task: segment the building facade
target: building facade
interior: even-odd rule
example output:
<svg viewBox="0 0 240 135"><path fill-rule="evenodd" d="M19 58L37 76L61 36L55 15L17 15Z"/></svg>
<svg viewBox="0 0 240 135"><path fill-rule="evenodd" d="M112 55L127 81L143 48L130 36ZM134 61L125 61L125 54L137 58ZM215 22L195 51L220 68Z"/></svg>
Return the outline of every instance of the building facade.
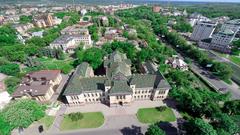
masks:
<svg viewBox="0 0 240 135"><path fill-rule="evenodd" d="M54 26L54 20L51 14L47 14L39 16L38 15L35 19L34 17L34 23L37 27L42 28Z"/></svg>
<svg viewBox="0 0 240 135"><path fill-rule="evenodd" d="M12 96L14 99L18 99L27 98L34 99L40 102L46 102L50 100L54 93L56 88L57 88L60 83L62 79L61 72L60 70L40 70L42 71L33 72L25 76L20 84L16 90L12 95Z"/></svg>
<svg viewBox="0 0 240 135"><path fill-rule="evenodd" d="M67 102L70 106L75 105L83 105L91 103L103 103L109 105L110 107L114 106L129 105L136 100L162 100L166 98L170 89L170 87L168 83L165 79L160 73L156 72L152 74L132 74L131 69L131 60L127 59L126 55L116 51L106 57L104 63L104 67L107 75L101 76L95 76L92 69L89 64L85 62L78 66L75 72L71 78L63 94L66 98Z"/></svg>
<svg viewBox="0 0 240 135"><path fill-rule="evenodd" d="M198 41L209 38L211 37L217 25L217 23L205 22L198 22L194 27L194 29L190 38L190 39L194 41Z"/></svg>
<svg viewBox="0 0 240 135"><path fill-rule="evenodd" d="M212 38L208 39L201 40L199 43L199 47L206 48L206 49L210 49L218 51L225 53L231 53L231 45L233 41L239 39L240 37L240 19L236 20L233 20L229 21L222 25L220 31L215 34L212 35Z"/></svg>

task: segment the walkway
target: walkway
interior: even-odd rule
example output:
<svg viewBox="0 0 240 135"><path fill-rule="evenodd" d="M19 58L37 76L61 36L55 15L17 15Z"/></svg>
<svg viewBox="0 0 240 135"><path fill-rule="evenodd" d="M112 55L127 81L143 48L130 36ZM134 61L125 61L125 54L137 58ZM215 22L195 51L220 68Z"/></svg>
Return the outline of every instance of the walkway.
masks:
<svg viewBox="0 0 240 135"><path fill-rule="evenodd" d="M89 104L84 106L68 107L66 108L65 113L66 114L74 112L100 112L104 113L105 121L102 127L91 129L82 129L69 131L65 131L59 132L59 124L63 117L62 118L62 113L59 113L60 117L57 117L51 130L49 130L48 134L55 135L80 135L78 134L85 135L138 135L143 135L146 131L148 127L148 124L143 124L139 122L136 116L136 114L139 108L148 108L154 107L165 106L166 104L161 101L149 101L145 100L147 101L135 101L129 106L125 106L113 107L111 108L103 104ZM161 126L162 127L171 135L175 135L177 132L177 122L173 122L169 123L162 123ZM173 109L173 111L177 118L181 117L177 110ZM172 103L166 103L168 104L172 106Z"/></svg>
<svg viewBox="0 0 240 135"><path fill-rule="evenodd" d="M88 104L83 106L69 107L67 109L65 113L68 114L68 113L77 112L102 112L105 116L122 115L135 115L137 112L139 108L148 108L153 107L164 106L165 104L161 101L155 101L145 100L143 101L134 101L130 106L126 106L110 107L101 103L95 104Z"/></svg>

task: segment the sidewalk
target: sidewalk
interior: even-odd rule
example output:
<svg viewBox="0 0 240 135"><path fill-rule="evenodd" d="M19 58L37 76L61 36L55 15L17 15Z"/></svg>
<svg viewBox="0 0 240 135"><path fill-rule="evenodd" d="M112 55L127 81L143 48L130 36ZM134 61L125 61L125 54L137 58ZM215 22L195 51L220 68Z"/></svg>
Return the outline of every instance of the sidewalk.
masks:
<svg viewBox="0 0 240 135"><path fill-rule="evenodd" d="M124 115L135 115L137 112L139 108L146 108L157 107L167 105L160 101L155 101L146 100L142 101L134 101L130 106L126 106L110 107L105 105L101 103L95 104L87 104L83 106L68 107L66 110L66 114L74 112L101 112L105 115L104 116Z"/></svg>

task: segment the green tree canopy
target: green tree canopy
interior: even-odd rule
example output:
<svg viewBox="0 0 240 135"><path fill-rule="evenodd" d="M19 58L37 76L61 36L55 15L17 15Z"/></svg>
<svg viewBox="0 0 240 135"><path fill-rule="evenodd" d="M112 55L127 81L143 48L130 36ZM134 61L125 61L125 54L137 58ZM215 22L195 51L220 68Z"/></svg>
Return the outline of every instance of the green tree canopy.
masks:
<svg viewBox="0 0 240 135"><path fill-rule="evenodd" d="M23 99L25 100L20 100L14 101L9 104L3 109L1 113L5 121L10 124L11 128L12 129L20 127L26 128L35 121L39 120L40 118L44 117L45 113L45 107L37 103L37 102L33 100L29 100Z"/></svg>
<svg viewBox="0 0 240 135"><path fill-rule="evenodd" d="M32 16L29 16L23 15L21 16L20 17L20 21L19 19L20 23L24 24L33 22L32 21Z"/></svg>
<svg viewBox="0 0 240 135"><path fill-rule="evenodd" d="M224 103L224 106L222 110L224 110L222 111L231 115L240 115L240 100L234 100L232 101L228 101Z"/></svg>
<svg viewBox="0 0 240 135"><path fill-rule="evenodd" d="M154 124L152 125L150 125L149 128L148 128L146 133L144 134L147 135L165 135L165 132L159 127L157 126L159 125Z"/></svg>
<svg viewBox="0 0 240 135"><path fill-rule="evenodd" d="M7 75L16 76L20 71L19 65L18 64L10 63L11 64L7 64L0 66L0 73L3 73Z"/></svg>
<svg viewBox="0 0 240 135"><path fill-rule="evenodd" d="M212 125L199 118L195 118L197 119L193 119L189 121L186 125L185 129L186 129L188 135L217 135L217 133L215 129L214 129Z"/></svg>
<svg viewBox="0 0 240 135"><path fill-rule="evenodd" d="M83 62L87 62L94 68L92 69L97 69L98 67L102 65L104 53L101 49L97 48L89 48L91 49L84 50L80 50L77 52L78 62L79 63Z"/></svg>

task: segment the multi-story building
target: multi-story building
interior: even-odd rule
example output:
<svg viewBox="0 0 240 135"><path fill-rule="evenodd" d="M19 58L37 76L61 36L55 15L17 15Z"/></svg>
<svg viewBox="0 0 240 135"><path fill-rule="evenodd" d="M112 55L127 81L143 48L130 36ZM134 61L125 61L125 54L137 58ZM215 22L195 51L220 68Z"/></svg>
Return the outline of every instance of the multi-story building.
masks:
<svg viewBox="0 0 240 135"><path fill-rule="evenodd" d="M13 98L16 99L27 98L34 99L40 102L45 102L50 100L54 93L57 87L60 83L62 79L61 72L60 70L40 70L42 71L33 72L29 74L26 75L23 79L21 83L16 90L12 95Z"/></svg>
<svg viewBox="0 0 240 135"><path fill-rule="evenodd" d="M83 28L81 25L77 24L75 25L69 26L63 29L61 32L62 35L78 35L76 34L85 35L89 35L89 32L87 28Z"/></svg>
<svg viewBox="0 0 240 135"><path fill-rule="evenodd" d="M211 20L210 19L206 17L201 15L202 14L194 13L192 14L191 14L189 18L189 23L192 25L190 26L194 26L197 22L210 22Z"/></svg>
<svg viewBox="0 0 240 135"><path fill-rule="evenodd" d="M162 8L159 6L153 6L152 8L153 12L158 13L160 12Z"/></svg>
<svg viewBox="0 0 240 135"><path fill-rule="evenodd" d="M188 65L181 59L177 56L175 56L168 58L165 62L165 64L167 64L171 66L172 68L179 69L183 71L189 70L188 69Z"/></svg>
<svg viewBox="0 0 240 135"><path fill-rule="evenodd" d="M95 76L92 69L88 63L83 63L77 67L76 71L71 78L63 94L66 98L67 104L72 105L82 105L90 103L102 103L107 104L111 107L114 106L125 105L129 105L136 100L162 100L166 98L170 89L170 86L163 76L158 72L153 73L155 74L132 74L131 69L131 60L127 59L126 55L116 51L106 57L104 63L104 67L107 75L101 76Z"/></svg>
<svg viewBox="0 0 240 135"><path fill-rule="evenodd" d="M35 27L34 26L32 23L28 23L26 24L18 24L14 26L18 33L19 32L21 34L25 34L26 32L27 31Z"/></svg>
<svg viewBox="0 0 240 135"><path fill-rule="evenodd" d="M51 14L43 14L45 15L38 16L35 18L34 19L34 23L37 27L41 28L50 27L54 25L54 20Z"/></svg>
<svg viewBox="0 0 240 135"><path fill-rule="evenodd" d="M59 48L65 52L68 53L73 53L76 48L82 43L83 45L83 49L87 49L92 47L92 43L91 36L89 35L80 34L77 34L73 35L63 35L58 38L53 42L50 44L50 48Z"/></svg>
<svg viewBox="0 0 240 135"><path fill-rule="evenodd" d="M212 35L217 25L217 23L205 22L198 22L194 27L194 29L190 38L191 40L198 41L209 38L211 38Z"/></svg>
<svg viewBox="0 0 240 135"><path fill-rule="evenodd" d="M76 44L75 39L68 35L62 35L59 37L50 44L50 48L58 48L64 51L64 52L69 53L73 52L73 50L77 47Z"/></svg>
<svg viewBox="0 0 240 135"><path fill-rule="evenodd" d="M199 41L199 46L203 48L215 50L226 53L230 53L231 51L231 45L232 41L239 39L240 35L240 19L236 20L233 20L229 21L222 25L220 31L215 34L212 35L212 38L203 40L200 43Z"/></svg>

